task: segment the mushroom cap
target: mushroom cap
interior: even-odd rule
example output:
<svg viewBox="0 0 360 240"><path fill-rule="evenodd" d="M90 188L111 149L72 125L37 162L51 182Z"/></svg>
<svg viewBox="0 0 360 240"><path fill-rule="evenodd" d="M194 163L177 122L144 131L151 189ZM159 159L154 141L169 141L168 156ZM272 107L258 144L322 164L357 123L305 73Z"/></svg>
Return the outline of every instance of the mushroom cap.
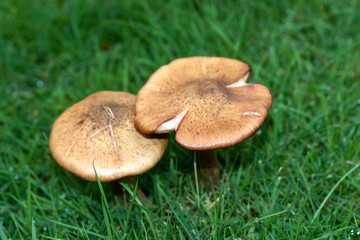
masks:
<svg viewBox="0 0 360 240"><path fill-rule="evenodd" d="M231 146L243 141L253 135L261 126L267 117L272 104L272 96L268 88L261 84L247 84L246 82L251 70L248 65L238 60L219 57L190 57L177 59L159 68L149 79L136 96L136 108L135 127L145 134L176 132L175 138L179 145L189 150L207 150Z"/></svg>
<svg viewBox="0 0 360 240"><path fill-rule="evenodd" d="M168 144L168 135L152 136L145 136L134 128L135 106L135 95L123 92L100 91L91 95L67 109L58 117L53 125L50 137L49 145L52 156L59 165L66 170L84 179L91 181L96 181L94 165L100 181L104 182L111 181L125 177L139 175L151 169L161 158Z"/></svg>

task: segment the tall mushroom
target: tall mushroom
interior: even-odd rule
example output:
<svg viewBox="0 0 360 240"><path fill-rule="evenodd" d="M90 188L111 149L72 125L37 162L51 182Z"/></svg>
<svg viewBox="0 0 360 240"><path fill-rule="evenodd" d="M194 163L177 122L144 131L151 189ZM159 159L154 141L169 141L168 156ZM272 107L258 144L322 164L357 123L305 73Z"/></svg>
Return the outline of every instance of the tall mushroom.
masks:
<svg viewBox="0 0 360 240"><path fill-rule="evenodd" d="M180 146L190 150L202 151L201 164L204 171L214 174L213 179L214 183L219 183L219 173L217 159L213 149L232 146L245 140L255 133L266 119L272 104L272 96L268 88L261 84L250 84L246 83L251 70L248 65L238 60L219 57L191 57L177 59L168 64L161 67L152 75L136 96L136 110L135 125L137 129L145 134L164 133L176 131L175 139Z"/></svg>
<svg viewBox="0 0 360 240"><path fill-rule="evenodd" d="M100 91L91 95L67 109L58 117L53 125L50 137L49 145L52 156L59 165L66 170L88 181L96 181L94 166L101 182L107 182L127 177L139 175L151 169L161 158L168 144L168 138L166 135L154 136L147 136L136 130L134 126L135 108L135 96L129 93L121 92Z"/></svg>

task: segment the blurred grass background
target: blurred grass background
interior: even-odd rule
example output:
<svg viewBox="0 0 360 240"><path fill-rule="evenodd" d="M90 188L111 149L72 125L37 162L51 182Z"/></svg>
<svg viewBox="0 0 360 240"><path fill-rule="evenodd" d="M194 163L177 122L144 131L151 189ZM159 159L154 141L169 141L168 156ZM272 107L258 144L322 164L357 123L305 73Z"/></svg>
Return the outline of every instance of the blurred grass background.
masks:
<svg viewBox="0 0 360 240"><path fill-rule="evenodd" d="M0 239L236 239L360 239L357 233L360 229L359 193L360 127L360 4L358 0L335 1L249 1L181 0L159 1L37 0L2 0L0 7ZM273 93L274 103L268 119L258 134L239 145L218 151L223 173L221 187L211 193L195 189L190 181L193 168L193 154L181 148L172 140L161 162L149 172L139 177L139 183L155 205L143 207L136 198L127 206L118 205L109 184L103 184L104 195L97 183L86 182L61 169L53 160L48 149L48 138L52 124L58 115L68 107L92 93L101 90L127 91L135 94L156 69L176 58L196 55L229 57L239 59L249 64L253 70L248 82L261 83L269 87Z"/></svg>

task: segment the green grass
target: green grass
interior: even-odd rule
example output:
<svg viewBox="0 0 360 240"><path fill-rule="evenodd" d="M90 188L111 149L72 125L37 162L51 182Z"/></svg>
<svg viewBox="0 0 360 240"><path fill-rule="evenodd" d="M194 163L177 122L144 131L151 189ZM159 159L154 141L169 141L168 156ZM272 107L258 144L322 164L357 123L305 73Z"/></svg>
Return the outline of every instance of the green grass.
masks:
<svg viewBox="0 0 360 240"><path fill-rule="evenodd" d="M358 0L334 1L244 1L176 1L98 1L94 0L76 1L37 1L5 0L0 3L0 239L8 239L241 239L360 239L357 233L360 229L360 168L360 33L360 4ZM169 147L161 161L154 169L138 178L140 184L154 205L144 206L134 193L131 202L125 205L118 204L110 185L84 181L61 169L53 160L48 149L48 139L52 124L58 115L68 107L92 93L101 90L127 91L135 94L156 69L176 58L196 55L221 56L239 59L249 64L253 70L248 82L264 83L273 92L274 102L268 119L261 129L261 133L236 146L218 151L222 169L221 187L210 193L193 186L191 176L194 167L192 153L179 147L172 138ZM125 188L132 192L133 188L125 184Z"/></svg>

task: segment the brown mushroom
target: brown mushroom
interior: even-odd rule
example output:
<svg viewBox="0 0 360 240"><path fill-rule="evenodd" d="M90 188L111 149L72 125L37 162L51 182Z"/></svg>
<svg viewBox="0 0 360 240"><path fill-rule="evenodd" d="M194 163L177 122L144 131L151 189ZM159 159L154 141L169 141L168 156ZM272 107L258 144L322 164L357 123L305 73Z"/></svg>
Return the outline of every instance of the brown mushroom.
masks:
<svg viewBox="0 0 360 240"><path fill-rule="evenodd" d="M260 84L250 84L246 83L251 70L248 65L238 60L219 57L191 57L177 59L166 65L159 68L149 79L139 92L136 98L136 110L135 125L137 129L146 134L176 132L175 138L178 144L187 149L199 151L203 151L232 146L245 140L255 133L266 119L272 104L272 96L268 88ZM205 152L207 159L201 159L202 168L212 168L219 173L216 154ZM219 176L214 176L214 182L219 181Z"/></svg>
<svg viewBox="0 0 360 240"><path fill-rule="evenodd" d="M96 181L95 168L100 181L105 182L113 181L122 178L139 175L151 169L161 158L168 144L168 138L166 135L154 136L147 136L136 130L134 126L135 108L135 96L131 94L123 92L119 92L101 91L93 94L70 107L59 116L53 125L49 144L51 153L57 163L66 170L86 180L92 181Z"/></svg>

